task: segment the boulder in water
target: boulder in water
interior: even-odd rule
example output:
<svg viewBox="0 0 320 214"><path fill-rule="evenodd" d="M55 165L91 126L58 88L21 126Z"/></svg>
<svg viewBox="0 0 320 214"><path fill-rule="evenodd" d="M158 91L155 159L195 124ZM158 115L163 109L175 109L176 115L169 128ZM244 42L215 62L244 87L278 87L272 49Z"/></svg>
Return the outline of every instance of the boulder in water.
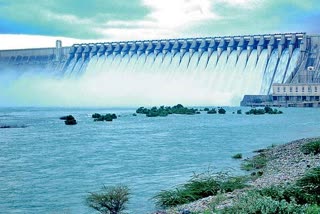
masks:
<svg viewBox="0 0 320 214"><path fill-rule="evenodd" d="M75 119L72 115L70 115L66 116L60 117L61 120L65 120L65 124L68 125L76 125L77 123Z"/></svg>

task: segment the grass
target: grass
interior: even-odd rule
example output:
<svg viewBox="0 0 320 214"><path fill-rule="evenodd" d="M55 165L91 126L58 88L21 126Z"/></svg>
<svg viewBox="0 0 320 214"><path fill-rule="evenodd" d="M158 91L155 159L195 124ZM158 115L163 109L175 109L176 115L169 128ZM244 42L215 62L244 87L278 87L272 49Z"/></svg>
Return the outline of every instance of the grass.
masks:
<svg viewBox="0 0 320 214"><path fill-rule="evenodd" d="M261 169L266 166L266 165L268 161L267 156L263 153L260 154L255 156L250 159L244 160L244 161L241 165L241 169L243 170L250 171L254 170Z"/></svg>
<svg viewBox="0 0 320 214"><path fill-rule="evenodd" d="M247 177L230 177L226 174L221 173L219 174L214 174L210 172L205 172L207 173L196 174L192 176L190 180L186 183L171 190L164 190L160 192L153 198L155 202L158 207L166 208L188 203L192 202L205 197L216 195L223 192L231 192L237 189L241 189L247 186L245 183L247 181Z"/></svg>
<svg viewBox="0 0 320 214"><path fill-rule="evenodd" d="M240 153L238 153L234 155L231 157L234 159L242 159L242 154Z"/></svg>
<svg viewBox="0 0 320 214"><path fill-rule="evenodd" d="M320 153L320 141L312 141L314 142L310 142L305 144L301 147L301 151L305 154L313 154L315 155Z"/></svg>

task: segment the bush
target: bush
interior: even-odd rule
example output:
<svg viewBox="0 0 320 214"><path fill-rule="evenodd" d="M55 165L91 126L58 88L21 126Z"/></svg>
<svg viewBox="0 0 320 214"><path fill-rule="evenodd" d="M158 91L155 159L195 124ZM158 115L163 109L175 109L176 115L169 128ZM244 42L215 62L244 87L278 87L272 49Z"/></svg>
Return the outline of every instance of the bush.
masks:
<svg viewBox="0 0 320 214"><path fill-rule="evenodd" d="M103 214L116 214L120 213L127 208L125 206L129 199L129 188L126 186L115 186L109 187L103 186L105 187L102 187L101 191L97 193L90 193L90 195L86 198L86 202L88 206L98 211Z"/></svg>
<svg viewBox="0 0 320 214"><path fill-rule="evenodd" d="M205 109L204 107L204 111L209 111L209 108L206 107Z"/></svg>
<svg viewBox="0 0 320 214"><path fill-rule="evenodd" d="M215 175L209 172L206 173L195 174L187 183L172 190L164 190L159 193L153 198L156 202L155 202L157 206L165 208L178 205L192 202L197 200L203 198L210 196L215 195L219 192L229 192L246 187L245 182L245 177L229 177L225 175Z"/></svg>
<svg viewBox="0 0 320 214"><path fill-rule="evenodd" d="M237 114L242 114L242 110L237 110Z"/></svg>
<svg viewBox="0 0 320 214"><path fill-rule="evenodd" d="M310 142L305 144L301 147L301 151L305 154L313 154L315 155L320 153L320 141L312 141L314 142Z"/></svg>
<svg viewBox="0 0 320 214"><path fill-rule="evenodd" d="M238 153L234 155L231 157L234 159L242 159L242 154L240 153Z"/></svg>
<svg viewBox="0 0 320 214"><path fill-rule="evenodd" d="M320 167L318 167L313 169L312 169L308 172L300 179L297 182L297 186L301 188L305 194L305 198L308 203L311 203L320 204Z"/></svg>
<svg viewBox="0 0 320 214"><path fill-rule="evenodd" d="M309 207L308 205L305 211L306 214L319 214L320 212L320 206L316 205L310 205Z"/></svg>
<svg viewBox="0 0 320 214"><path fill-rule="evenodd" d="M260 169L266 166L268 160L267 159L266 155L263 153L260 154L255 156L250 159L244 160L244 161L241 165L241 169L244 170L249 171L257 169Z"/></svg>
<svg viewBox="0 0 320 214"><path fill-rule="evenodd" d="M228 207L222 210L221 213L226 213L249 214L254 214L258 213L263 214L277 214L298 213L304 213L305 209L305 206L298 205L294 201L290 202L283 200L279 201L275 200L270 197L260 195L257 191L249 191L247 194L239 196L238 200L234 203L232 207Z"/></svg>

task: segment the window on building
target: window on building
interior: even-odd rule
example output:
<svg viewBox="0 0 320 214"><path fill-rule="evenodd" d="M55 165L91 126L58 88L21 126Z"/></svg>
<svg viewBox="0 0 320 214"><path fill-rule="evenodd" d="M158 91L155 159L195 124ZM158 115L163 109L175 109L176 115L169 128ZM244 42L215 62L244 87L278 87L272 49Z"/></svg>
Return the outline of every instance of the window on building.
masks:
<svg viewBox="0 0 320 214"><path fill-rule="evenodd" d="M290 92L291 94L293 90L291 86L290 88Z"/></svg>
<svg viewBox="0 0 320 214"><path fill-rule="evenodd" d="M314 92L317 92L317 86L314 87Z"/></svg>
<svg viewBox="0 0 320 214"><path fill-rule="evenodd" d="M277 90L278 94L280 91L280 87L278 87Z"/></svg>
<svg viewBox="0 0 320 214"><path fill-rule="evenodd" d="M302 92L304 92L304 87L302 87Z"/></svg>
<svg viewBox="0 0 320 214"><path fill-rule="evenodd" d="M286 92L286 87L283 87L283 92Z"/></svg>
<svg viewBox="0 0 320 214"><path fill-rule="evenodd" d="M311 86L308 86L308 92L311 93Z"/></svg>
<svg viewBox="0 0 320 214"><path fill-rule="evenodd" d="M298 92L298 87L296 87L296 92Z"/></svg>

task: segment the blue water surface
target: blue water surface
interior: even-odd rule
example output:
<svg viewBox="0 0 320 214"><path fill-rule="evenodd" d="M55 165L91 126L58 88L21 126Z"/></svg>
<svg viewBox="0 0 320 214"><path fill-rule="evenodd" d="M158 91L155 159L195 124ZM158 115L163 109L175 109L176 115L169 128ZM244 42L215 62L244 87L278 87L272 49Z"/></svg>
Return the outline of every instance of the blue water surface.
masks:
<svg viewBox="0 0 320 214"><path fill-rule="evenodd" d="M239 170L240 161L230 158L236 153L241 153L246 157L253 156L252 151L260 148L264 148L273 144L282 144L295 139L318 136L320 132L320 109L283 109L284 115L262 115L258 116L232 114L237 108L227 108L227 115L208 115L203 112L199 115L169 115L168 117L148 118L143 115L133 116L135 109L45 108L0 108L0 125L27 125L27 128L0 129L0 212L7 213L95 213L85 205L85 198L89 192L97 191L104 185L125 184L129 186L132 193L128 209L130 213L147 213L156 209L151 199L159 190L167 189L184 182L189 179L193 172L203 172L210 168L215 171L227 171L237 174L244 173ZM122 116L112 122L94 122L90 115L95 112L102 113L115 113ZM74 115L79 123L75 126L66 126L58 117L69 114ZM243 113L248 109L242 108Z"/></svg>

